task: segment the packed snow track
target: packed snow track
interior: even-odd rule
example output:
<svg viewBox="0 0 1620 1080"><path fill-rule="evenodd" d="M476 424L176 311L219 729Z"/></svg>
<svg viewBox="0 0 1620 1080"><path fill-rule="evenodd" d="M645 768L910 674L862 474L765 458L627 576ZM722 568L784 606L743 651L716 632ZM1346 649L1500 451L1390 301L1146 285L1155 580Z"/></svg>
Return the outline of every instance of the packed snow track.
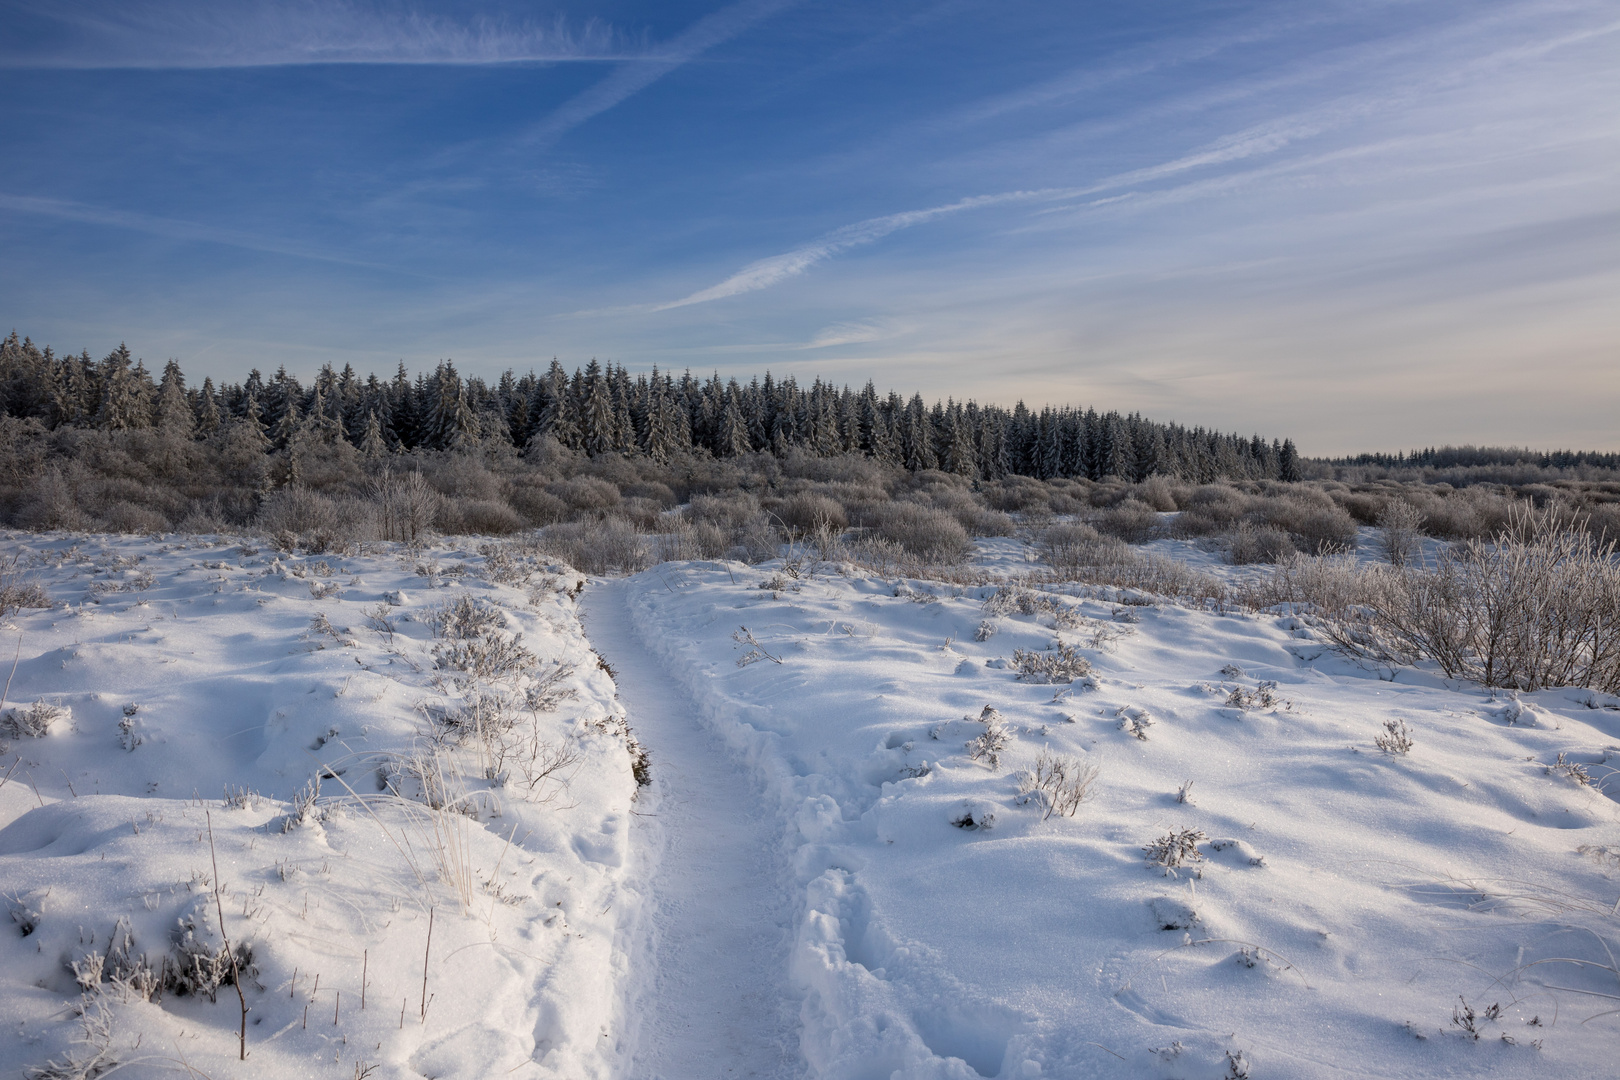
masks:
<svg viewBox="0 0 1620 1080"><path fill-rule="evenodd" d="M797 1077L805 1073L798 1047L797 1001L785 979L792 939L779 815L766 805L750 771L699 719L691 697L671 680L641 640L626 605L626 581L595 582L584 597L585 621L591 641L613 670L630 723L652 758L651 796L643 798L631 832L637 857L650 875L647 903L631 959L629 1073L632 1080L702 1080Z"/></svg>

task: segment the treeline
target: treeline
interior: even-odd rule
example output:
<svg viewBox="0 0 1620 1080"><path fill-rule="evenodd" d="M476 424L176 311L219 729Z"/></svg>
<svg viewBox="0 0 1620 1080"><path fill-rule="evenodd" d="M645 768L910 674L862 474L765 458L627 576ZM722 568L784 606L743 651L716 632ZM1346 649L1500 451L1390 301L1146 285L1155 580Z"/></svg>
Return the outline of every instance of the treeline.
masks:
<svg viewBox="0 0 1620 1080"><path fill-rule="evenodd" d="M325 365L307 387L283 368L267 379L255 368L241 383L192 385L172 359L156 376L122 344L98 362L88 354L61 356L13 333L0 344L0 407L7 416L38 422L45 430L150 431L166 439L211 442L236 457L258 451L278 462L266 475L277 486L300 482L300 462L341 441L369 460L416 451L522 450L545 444L594 458L612 454L642 456L660 464L693 454L721 459L753 454L866 457L883 466L951 473L975 480L994 480L1008 475L1139 482L1156 475L1194 482L1301 478L1293 441L1227 434L1092 409L1001 407L879 393L870 381L860 392L816 380L806 388L792 378L740 381L659 373L633 375L620 365L591 363L569 374L555 359L543 373L504 373L494 383L461 375L451 361L411 377L402 363L390 379Z"/></svg>
<svg viewBox="0 0 1620 1080"><path fill-rule="evenodd" d="M1440 469L1526 466L1544 469L1568 469L1580 467L1620 469L1620 453L1560 450L1546 452L1514 447L1478 447L1467 445L1461 447L1447 446L1387 454L1383 453L1364 453L1349 457L1326 459L1321 463L1334 466L1372 466L1391 469Z"/></svg>

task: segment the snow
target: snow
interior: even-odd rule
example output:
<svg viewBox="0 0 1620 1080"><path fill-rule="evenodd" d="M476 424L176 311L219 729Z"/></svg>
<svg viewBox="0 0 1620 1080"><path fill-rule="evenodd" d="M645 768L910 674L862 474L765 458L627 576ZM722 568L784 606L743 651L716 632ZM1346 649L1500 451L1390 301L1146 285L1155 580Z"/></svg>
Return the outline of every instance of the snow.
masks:
<svg viewBox="0 0 1620 1080"><path fill-rule="evenodd" d="M233 543L12 535L7 541L58 606L14 616L0 639L18 651L5 707L23 710L42 700L67 710L44 736L10 738L0 799L0 890L13 914L0 938L0 1008L14 1036L0 1040L0 1072L92 1057L102 1042L126 1074L159 1075L193 1068L214 1076L351 1076L374 1064L373 1076L605 1077L618 1072L622 974L637 909L628 841L634 786L613 690L578 626L571 572L501 575L469 548L296 558ZM151 1001L110 981L92 982L89 1020L112 1017L111 1038L74 1049L81 989L68 965L108 952L123 933L161 975L175 968L182 926L212 955L220 948L213 870L216 857L222 914L232 943L250 945L256 973L246 977L248 1061L238 1063L238 1000L229 985L203 996L165 993ZM431 616L464 597L495 606L504 629L535 655L525 674L484 679L435 664ZM508 737L483 743L433 737L431 715L498 691L519 695L553 672L552 701L522 711ZM464 813L428 811L405 765L435 761ZM543 747L574 747L577 763L529 787L529 757ZM319 800L300 822L291 800L319 772ZM484 778L490 748L504 745L504 785ZM368 610L393 622L392 633L369 626ZM386 769L404 796L378 792Z"/></svg>
<svg viewBox="0 0 1620 1080"><path fill-rule="evenodd" d="M769 787L793 865L797 928L791 971L802 998L802 1051L815 1076L922 1077L1329 1075L1600 1075L1611 1066L1617 1020L1613 1007L1617 878L1599 849L1620 850L1610 760L1620 752L1620 713L1558 691L1525 696L1517 705L1419 671L1366 671L1323 647L1297 619L1062 599L1072 615L987 613L992 590L824 573L763 590L780 567L696 563L631 580L629 599L643 638L711 726ZM1042 750L1098 767L1097 795L1069 819L1020 804L1017 776ZM1078 646L1096 667L1092 680L1070 686L1021 682L1007 661L1015 649L1045 650L1057 639ZM1182 829L1202 832L1197 862L1170 872L1144 862L1143 846ZM1011 734L998 770L968 755L990 705ZM1376 749L1386 718L1406 721L1416 745L1405 756ZM1583 786L1552 769L1562 751L1599 782ZM1461 995L1476 1012L1477 1042L1450 1021ZM998 630L987 642L974 639L987 618Z"/></svg>
<svg viewBox="0 0 1620 1080"><path fill-rule="evenodd" d="M290 556L229 541L12 534L5 539L56 605L11 616L0 637L19 657L4 705L11 727L0 771L0 886L15 929L0 934L0 1069L10 1076L105 1044L126 1075L305 1076L448 1077L820 1077L829 1080L972 1080L976 1077L1583 1077L1612 1074L1620 994L1620 700L1579 690L1501 696L1418 669L1365 668L1330 650L1300 617L1005 590L1031 563L1018 540L982 541L971 567L985 586L874 577L847 566L691 562L601 582L469 540L350 556ZM144 995L94 972L219 953L219 910L233 942L252 945L246 1065L238 1063L236 992ZM1031 785L1058 768L1090 783L1072 817ZM1021 680L1061 643L1092 668L1071 682ZM1213 574L1244 575L1182 541L1157 548ZM533 657L475 676L494 640ZM455 637L445 618L492 620L494 639ZM467 813L429 810L441 771ZM651 787L635 788L632 738L651 750ZM500 737L477 738L488 715L516 718ZM528 784L558 748L578 760ZM1389 724L1410 734L1410 752L1385 752ZM307 812L297 806L310 778L330 773Z"/></svg>
<svg viewBox="0 0 1620 1080"><path fill-rule="evenodd" d="M586 625L592 639L615 671L622 700L635 719L637 736L652 753L654 783L635 813L638 846L648 853L641 863L651 871L646 887L651 900L628 989L634 1021L629 1075L649 1080L680 1080L708 1076L773 1078L799 1076L796 999L786 981L793 912L782 883L787 872L777 823L747 767L729 754L715 734L700 724L691 698L664 673L634 632L621 582L601 582L587 593Z"/></svg>

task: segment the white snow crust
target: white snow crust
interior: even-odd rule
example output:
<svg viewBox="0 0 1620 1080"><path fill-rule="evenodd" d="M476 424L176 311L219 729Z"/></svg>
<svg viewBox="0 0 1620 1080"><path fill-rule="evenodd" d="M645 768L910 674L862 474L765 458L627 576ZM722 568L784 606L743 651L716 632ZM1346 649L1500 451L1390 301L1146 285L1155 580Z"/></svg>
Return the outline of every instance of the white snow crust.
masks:
<svg viewBox="0 0 1620 1080"><path fill-rule="evenodd" d="M1417 670L1367 669L1325 648L1303 618L1056 596L1057 610L987 612L995 588L878 579L831 567L795 581L778 564L692 563L650 571L623 585L643 641L707 723L767 786L791 860L795 931L790 970L800 998L802 1053L813 1075L839 1080L1008 1077L1610 1076L1620 1044L1618 902L1620 703L1575 690L1500 697ZM1072 817L1049 817L1019 798L1018 775L1044 751L1098 768L1096 794ZM1047 650L1061 640L1092 661L1093 676L1067 685L1018 681L1013 650ZM1197 860L1172 871L1146 862L1143 847L1178 830L1197 830ZM968 747L985 732L988 705L1009 739L995 769ZM1406 723L1414 745L1406 755L1377 749L1387 719ZM1016 545L999 540L980 560L999 569L1017 565ZM1560 753L1593 781L1586 785L1558 766ZM1476 1038L1452 1020L1471 1007Z"/></svg>
<svg viewBox="0 0 1620 1080"><path fill-rule="evenodd" d="M4 708L21 711L42 700L65 711L42 737L7 737L0 775L0 891L11 914L0 928L0 1075L19 1076L50 1061L94 1076L96 1053L125 1076L346 1077L607 1077L620 1072L623 985L639 894L634 887L629 824L635 786L614 688L579 628L573 572L496 575L470 543L411 553L390 547L368 556L291 556L232 542L12 534L6 544L57 605L12 616L0 640L17 657ZM85 995L69 966L117 948L171 968L184 926L210 951L219 948L213 857L230 941L251 947L253 972L245 976L248 1060L239 1063L237 994L142 996L103 978ZM446 784L462 812L427 810L421 785L397 767L435 746L429 713L466 706L480 694L523 696L550 675L543 702L517 710L504 761L491 763L481 741L438 738ZM435 663L432 615L466 596L496 610L503 635L534 654L519 673L483 679ZM579 760L530 788L525 768L536 749L572 747ZM317 773L325 774L315 806L298 822L291 799ZM364 612L381 610L395 630L375 630ZM387 774L401 795L380 791Z"/></svg>
<svg viewBox="0 0 1620 1080"><path fill-rule="evenodd" d="M1202 610L1100 589L1032 593L873 576L842 565L671 563L631 578L587 583L565 567L522 567L475 540L352 556L289 556L239 540L12 534L4 539L55 605L10 616L0 636L17 661L0 715L0 1017L0 1072L145 1076L788 1078L899 1080L1054 1077L1589 1077L1613 1075L1620 1037L1620 700L1579 690L1497 695L1423 670L1365 667L1324 646L1306 613ZM145 996L110 976L122 956L162 963L219 946L214 854L227 933L252 949L246 1063L238 1062L236 991ZM532 656L512 672L476 677L448 660L434 620L468 597ZM1096 779L1074 816L1046 812L1025 781L1043 754ZM453 736L444 721L497 694L526 703L504 741ZM982 540L971 571L1007 579L1030 568L1022 544ZM1093 668L1070 683L1019 679L1018 652L1049 665L1060 645ZM435 750L460 813L427 809L444 795L404 767ZM1155 549L1212 573L1255 573L1164 540ZM530 787L535 762L570 747L578 760ZM634 737L651 750L652 787L635 788ZM1180 837L1186 859L1166 868L1143 850ZM1386 724L1406 725L1408 753L1380 750ZM299 791L320 774L320 798L300 814Z"/></svg>

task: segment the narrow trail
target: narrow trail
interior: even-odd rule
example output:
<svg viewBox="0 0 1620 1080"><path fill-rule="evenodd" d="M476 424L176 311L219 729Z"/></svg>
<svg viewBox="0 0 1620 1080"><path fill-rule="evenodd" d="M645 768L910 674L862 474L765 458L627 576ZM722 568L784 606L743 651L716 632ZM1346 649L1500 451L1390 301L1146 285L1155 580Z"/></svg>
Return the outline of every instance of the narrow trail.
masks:
<svg viewBox="0 0 1620 1080"><path fill-rule="evenodd" d="M591 642L615 670L619 693L637 737L651 751L653 783L634 820L632 840L639 861L654 868L642 927L633 949L630 996L631 1036L630 1080L717 1080L721 1078L790 1078L805 1074L798 1046L797 1000L785 980L790 944L778 818L762 801L754 780L719 739L703 726L688 695L668 678L631 623L622 581L594 583L584 598L584 620Z"/></svg>

